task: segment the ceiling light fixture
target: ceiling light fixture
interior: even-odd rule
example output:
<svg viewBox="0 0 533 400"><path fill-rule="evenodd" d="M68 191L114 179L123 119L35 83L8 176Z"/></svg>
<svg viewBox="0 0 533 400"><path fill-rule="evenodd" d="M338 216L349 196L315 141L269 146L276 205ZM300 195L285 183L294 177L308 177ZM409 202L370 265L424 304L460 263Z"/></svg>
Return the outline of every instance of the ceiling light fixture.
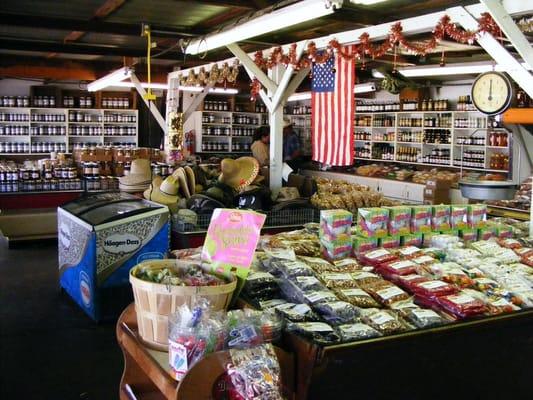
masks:
<svg viewBox="0 0 533 400"><path fill-rule="evenodd" d="M432 65L413 67L400 68L398 71L405 77L416 77L439 76L473 74L477 74L494 70L499 71L504 71L505 67L501 65L495 65L492 63L481 62L479 63L468 63L448 64L442 67L439 65ZM383 74L377 70L373 70L372 73L373 77L378 78L384 78ZM528 68L527 64L523 63L521 64L526 68Z"/></svg>
<svg viewBox="0 0 533 400"><path fill-rule="evenodd" d="M113 84L116 84L125 80L125 79L129 79L132 73L132 69L128 67L123 67L119 69L108 74L103 77L92 82L87 85L87 90L91 92L99 91L109 86L113 86Z"/></svg>
<svg viewBox="0 0 533 400"><path fill-rule="evenodd" d="M168 85L164 83L155 83L153 82L149 84L146 82L141 82L141 86L144 88L149 88L159 90L166 90L168 89ZM134 82L118 82L111 85L109 86L116 87L131 88L135 87L133 83Z"/></svg>
<svg viewBox="0 0 533 400"><path fill-rule="evenodd" d="M227 94L225 95L236 94L240 92L236 89L230 88L211 88L208 93L219 94ZM141 82L141 86L144 88L149 88L159 90L168 90L168 84L160 83L153 83L149 84L146 82ZM198 86L179 86L179 91L190 92L200 92L205 88ZM110 85L114 87L131 88L135 87L132 82L118 82Z"/></svg>
<svg viewBox="0 0 533 400"><path fill-rule="evenodd" d="M372 82L365 83L354 85L354 93L358 94L362 93L366 93L376 91L376 85ZM311 92L302 92L298 93L295 93L288 98L287 101L290 102L307 100L311 99Z"/></svg>
<svg viewBox="0 0 533 400"><path fill-rule="evenodd" d="M295 25L331 14L337 9L342 7L343 1L337 0L305 0L273 11L249 20L225 30L192 40L185 50L186 54L198 54L257 36L276 31Z"/></svg>
<svg viewBox="0 0 533 400"><path fill-rule="evenodd" d="M379 3L386 1L387 0L350 0L351 3L356 4L367 5L371 5Z"/></svg>

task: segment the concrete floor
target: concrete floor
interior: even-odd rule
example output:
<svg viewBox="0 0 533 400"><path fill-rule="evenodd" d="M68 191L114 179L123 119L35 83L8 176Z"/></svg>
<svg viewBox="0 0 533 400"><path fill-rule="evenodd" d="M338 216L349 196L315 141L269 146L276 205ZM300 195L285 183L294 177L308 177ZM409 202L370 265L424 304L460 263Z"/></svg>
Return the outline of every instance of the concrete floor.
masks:
<svg viewBox="0 0 533 400"><path fill-rule="evenodd" d="M57 277L57 246L55 242L32 243L8 250L5 242L0 242L0 399L47 399L68 400L72 399L109 400L118 398L118 388L123 366L123 358L115 336L115 324L111 322L97 325L73 303L66 294L59 293Z"/></svg>

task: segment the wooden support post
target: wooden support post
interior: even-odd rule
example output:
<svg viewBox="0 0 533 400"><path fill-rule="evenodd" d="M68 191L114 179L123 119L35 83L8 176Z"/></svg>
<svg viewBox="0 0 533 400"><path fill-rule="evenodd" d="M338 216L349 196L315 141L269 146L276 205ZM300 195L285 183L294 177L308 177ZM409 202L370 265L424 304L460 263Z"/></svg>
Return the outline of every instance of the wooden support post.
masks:
<svg viewBox="0 0 533 400"><path fill-rule="evenodd" d="M270 188L273 190L280 189L282 185L283 151L283 108L280 103L280 106L270 112ZM269 77L277 84L279 84L285 72L285 67L280 64L269 70ZM269 96L272 97L275 93L269 92Z"/></svg>
<svg viewBox="0 0 533 400"><path fill-rule="evenodd" d="M272 106L274 112L280 104L288 84L291 78L294 71L293 65L289 65L283 75L278 85L278 87L272 99ZM307 45L307 41L297 43L296 54L296 61L298 61Z"/></svg>
<svg viewBox="0 0 533 400"><path fill-rule="evenodd" d="M247 70L253 74L251 78L256 77L261 83L266 88L273 93L277 90L277 84L272 81L254 62L235 42L226 46L239 60L243 64Z"/></svg>

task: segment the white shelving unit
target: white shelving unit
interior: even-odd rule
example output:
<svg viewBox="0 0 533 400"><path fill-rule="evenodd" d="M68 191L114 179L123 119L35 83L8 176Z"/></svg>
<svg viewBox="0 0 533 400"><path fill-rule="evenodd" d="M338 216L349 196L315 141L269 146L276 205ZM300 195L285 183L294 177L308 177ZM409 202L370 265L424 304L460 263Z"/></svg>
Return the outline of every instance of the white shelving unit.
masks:
<svg viewBox="0 0 533 400"><path fill-rule="evenodd" d="M256 129L268 122L266 113L258 113L235 111L196 111L193 117L194 129L196 133L196 153L211 153L215 154L226 153L251 153L250 147Z"/></svg>
<svg viewBox="0 0 533 400"><path fill-rule="evenodd" d="M299 137L303 155L307 156L312 154L311 139L311 114L286 114L285 116L289 118L293 124L293 130L297 133Z"/></svg>
<svg viewBox="0 0 533 400"><path fill-rule="evenodd" d="M491 172L510 173L510 170L490 169L490 158L496 151L511 157L511 146L490 146L488 134L492 129L488 127L489 123L488 117L475 111L402 111L398 112L356 112L356 121L361 121L366 117L365 125L355 125L354 130L356 134L364 132L368 135L369 139L355 139L355 146L360 148L363 143L370 147L370 154L373 154L374 144L389 143L394 149L394 159L383 159L368 157L355 157L355 160L360 160L386 162L393 162L437 167L462 168L454 159L462 160L462 151L473 150L484 152L484 165L479 167L463 166L464 170ZM445 163L435 163L415 162L398 160L398 147L413 147L421 150L421 156L427 155L433 148L450 148L450 160ZM430 131L436 129L444 129L450 132L450 143L427 143L423 142L424 131ZM449 117L451 122L445 126L432 127L424 126L424 118L445 116ZM483 138L484 145L462 145L457 142L458 138L472 136ZM422 118L422 126L400 126L399 121L402 117L417 118ZM401 132L412 132L420 131L421 140L412 141L398 140ZM373 126L377 120L376 116L382 117L387 116L394 119L392 126L384 127ZM384 140L376 139L376 135L387 133L393 136L393 140ZM469 121L470 125L466 122L467 125L477 127L457 127L459 121ZM501 132L502 128L496 129Z"/></svg>
<svg viewBox="0 0 533 400"><path fill-rule="evenodd" d="M130 109L46 108L40 108L0 107L0 156L27 155L40 155L47 154L53 151L71 153L74 146L92 143L99 144L110 144L126 143L137 146L138 142L138 111ZM12 115L17 115L16 119L24 119L20 120L10 121Z"/></svg>

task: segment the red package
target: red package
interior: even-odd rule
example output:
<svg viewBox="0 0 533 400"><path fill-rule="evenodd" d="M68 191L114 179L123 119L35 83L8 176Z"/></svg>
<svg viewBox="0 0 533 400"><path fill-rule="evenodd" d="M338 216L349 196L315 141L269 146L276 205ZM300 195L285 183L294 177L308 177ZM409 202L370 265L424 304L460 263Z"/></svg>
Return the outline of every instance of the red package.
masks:
<svg viewBox="0 0 533 400"><path fill-rule="evenodd" d="M403 259L413 259L424 255L424 254L421 249L415 246L404 246L406 247L401 247L392 252L392 253Z"/></svg>
<svg viewBox="0 0 533 400"><path fill-rule="evenodd" d="M486 312L487 308L484 302L469 295L461 293L450 295L436 298L436 300L441 307L452 314L460 318L466 318L480 315Z"/></svg>
<svg viewBox="0 0 533 400"><path fill-rule="evenodd" d="M457 288L445 282L438 280L430 280L428 281L415 283L413 286L413 291L416 293L428 298L444 296L454 294L458 292Z"/></svg>
<svg viewBox="0 0 533 400"><path fill-rule="evenodd" d="M394 255L387 249L380 248L380 249L373 250L369 252L358 255L361 262L367 265L376 266L385 263L394 261L398 259L398 257Z"/></svg>
<svg viewBox="0 0 533 400"><path fill-rule="evenodd" d="M516 248L514 249L515 253L521 257L521 262L531 267L533 267L533 249L524 247L522 248Z"/></svg>
<svg viewBox="0 0 533 400"><path fill-rule="evenodd" d="M399 260L383 264L376 267L376 270L386 278L390 278L396 275L408 275L416 273L417 265L413 262L409 260Z"/></svg>
<svg viewBox="0 0 533 400"><path fill-rule="evenodd" d="M421 275L415 274L411 274L409 275L401 276L397 276L395 281L398 285L411 292L414 292L414 286L415 284L428 281L428 278L425 277Z"/></svg>
<svg viewBox="0 0 533 400"><path fill-rule="evenodd" d="M497 241L499 245L505 248L516 249L518 249L522 247L521 243L518 240L510 238L506 238L504 239L500 239Z"/></svg>

